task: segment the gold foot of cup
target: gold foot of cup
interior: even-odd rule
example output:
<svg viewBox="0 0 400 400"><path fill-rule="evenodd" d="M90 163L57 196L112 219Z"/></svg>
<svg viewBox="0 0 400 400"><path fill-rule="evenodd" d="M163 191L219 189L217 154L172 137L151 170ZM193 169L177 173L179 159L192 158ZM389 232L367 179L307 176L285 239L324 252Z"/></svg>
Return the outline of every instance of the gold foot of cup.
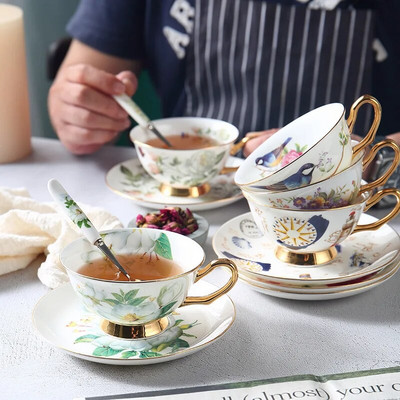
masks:
<svg viewBox="0 0 400 400"><path fill-rule="evenodd" d="M209 192L211 186L207 183L199 186L195 186L187 188L178 188L162 183L159 189L161 193L167 196L171 196L186 197L196 198L205 194Z"/></svg>
<svg viewBox="0 0 400 400"><path fill-rule="evenodd" d="M158 320L142 325L129 326L116 324L107 320L103 320L100 326L103 331L107 334L113 336L124 339L145 339L157 335L161 333L167 329L169 325L169 319L165 317Z"/></svg>
<svg viewBox="0 0 400 400"><path fill-rule="evenodd" d="M337 251L335 247L331 247L330 249L322 251L311 253L296 253L282 247L277 247L275 254L278 259L283 262L300 266L304 266L319 265L325 264L333 260L337 256Z"/></svg>

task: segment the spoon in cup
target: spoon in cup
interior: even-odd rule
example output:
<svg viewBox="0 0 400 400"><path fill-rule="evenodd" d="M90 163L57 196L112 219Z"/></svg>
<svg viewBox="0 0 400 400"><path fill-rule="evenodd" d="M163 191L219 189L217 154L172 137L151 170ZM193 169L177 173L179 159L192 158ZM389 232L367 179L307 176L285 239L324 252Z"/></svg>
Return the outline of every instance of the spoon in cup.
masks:
<svg viewBox="0 0 400 400"><path fill-rule="evenodd" d="M64 212L80 229L85 237L93 244L100 249L113 264L125 275L128 280L132 280L130 276L122 266L105 243L97 230L87 216L56 179L50 179L48 183L48 190L56 202L61 205Z"/></svg>
<svg viewBox="0 0 400 400"><path fill-rule="evenodd" d="M162 135L138 105L126 94L120 95L114 95L113 97L124 110L142 127L146 128L152 132L169 147L172 147L171 143Z"/></svg>

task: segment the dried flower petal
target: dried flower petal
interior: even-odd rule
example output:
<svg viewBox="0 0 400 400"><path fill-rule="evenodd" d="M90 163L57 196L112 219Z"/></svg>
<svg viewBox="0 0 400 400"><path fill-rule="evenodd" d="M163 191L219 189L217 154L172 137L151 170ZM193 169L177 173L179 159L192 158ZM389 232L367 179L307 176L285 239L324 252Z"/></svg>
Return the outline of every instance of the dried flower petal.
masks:
<svg viewBox="0 0 400 400"><path fill-rule="evenodd" d="M144 216L139 214L136 219L136 225L139 227L144 227L156 229L161 229L179 233L185 235L189 235L198 229L198 224L192 213L188 208L184 210L179 207L165 207L167 208L161 209L159 213L149 213Z"/></svg>

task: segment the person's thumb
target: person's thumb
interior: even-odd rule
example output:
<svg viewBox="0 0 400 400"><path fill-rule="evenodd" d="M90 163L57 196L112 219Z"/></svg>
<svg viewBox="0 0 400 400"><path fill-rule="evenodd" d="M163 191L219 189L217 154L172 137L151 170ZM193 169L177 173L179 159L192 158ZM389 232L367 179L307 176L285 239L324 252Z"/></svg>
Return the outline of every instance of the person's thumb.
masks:
<svg viewBox="0 0 400 400"><path fill-rule="evenodd" d="M124 83L125 87L126 87L125 92L128 96L131 96L136 92L138 84L138 81L136 76L133 72L129 71L123 71L116 75L116 77Z"/></svg>

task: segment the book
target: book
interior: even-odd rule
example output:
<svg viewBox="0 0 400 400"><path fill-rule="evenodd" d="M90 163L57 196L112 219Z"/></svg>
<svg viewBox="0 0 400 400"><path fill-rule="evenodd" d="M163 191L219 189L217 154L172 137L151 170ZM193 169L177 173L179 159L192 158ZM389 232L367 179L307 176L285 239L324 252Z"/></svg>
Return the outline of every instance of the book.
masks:
<svg viewBox="0 0 400 400"><path fill-rule="evenodd" d="M203 386L195 387L160 390L144 392L79 398L74 400L127 400L131 399L148 400L272 400L320 399L325 400L400 400L400 366L381 369L360 371L321 376L311 375L299 375L286 377Z"/></svg>

